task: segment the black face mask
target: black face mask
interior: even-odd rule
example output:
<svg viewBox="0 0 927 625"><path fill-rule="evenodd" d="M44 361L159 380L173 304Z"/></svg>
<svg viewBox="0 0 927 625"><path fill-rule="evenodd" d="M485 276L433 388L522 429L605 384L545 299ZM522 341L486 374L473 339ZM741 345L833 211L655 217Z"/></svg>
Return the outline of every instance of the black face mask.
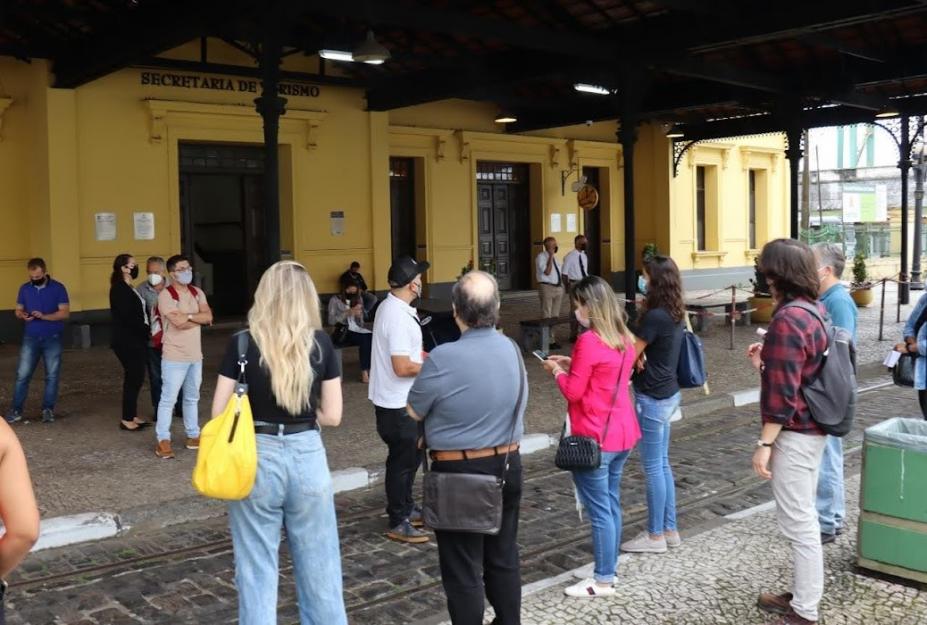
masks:
<svg viewBox="0 0 927 625"><path fill-rule="evenodd" d="M138 278L139 273L139 269L138 266L136 266L131 268L130 272L130 276L133 280Z"/></svg>
<svg viewBox="0 0 927 625"><path fill-rule="evenodd" d="M587 244L584 243L579 246L579 250L581 251L585 251L587 248Z"/></svg>
<svg viewBox="0 0 927 625"><path fill-rule="evenodd" d="M558 253L559 249L559 246L555 246L554 250L553 251L554 253Z"/></svg>
<svg viewBox="0 0 927 625"><path fill-rule="evenodd" d="M31 279L31 282L33 286L39 287L45 284L47 279L47 275L46 277L42 277L41 279Z"/></svg>

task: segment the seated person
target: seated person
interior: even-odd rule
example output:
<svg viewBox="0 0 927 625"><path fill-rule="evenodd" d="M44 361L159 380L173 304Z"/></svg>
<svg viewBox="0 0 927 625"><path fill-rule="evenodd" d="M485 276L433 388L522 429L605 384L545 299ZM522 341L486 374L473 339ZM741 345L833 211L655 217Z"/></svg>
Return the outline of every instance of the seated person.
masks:
<svg viewBox="0 0 927 625"><path fill-rule="evenodd" d="M375 294L369 292L367 284L359 271L361 264L357 261L353 261L348 270L341 275L340 280L340 285L342 289L351 284L355 284L362 299L364 312L369 314L378 302L377 298Z"/></svg>
<svg viewBox="0 0 927 625"><path fill-rule="evenodd" d="M369 373L371 360L372 338L372 332L363 326L364 314L359 288L356 284L349 283L343 286L341 293L330 298L328 306L328 323L334 327L332 334L332 341L337 347L350 346L358 346L361 370L361 381L365 384L369 382Z"/></svg>

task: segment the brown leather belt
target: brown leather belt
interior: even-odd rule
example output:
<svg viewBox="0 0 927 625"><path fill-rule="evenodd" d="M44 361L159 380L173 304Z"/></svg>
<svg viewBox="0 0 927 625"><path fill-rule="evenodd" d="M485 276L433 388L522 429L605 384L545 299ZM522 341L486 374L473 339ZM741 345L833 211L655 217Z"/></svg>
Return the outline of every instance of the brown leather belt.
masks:
<svg viewBox="0 0 927 625"><path fill-rule="evenodd" d="M489 448L472 450L437 451L433 450L428 453L432 461L451 461L470 460L501 455L519 450L519 443L513 443L509 445L502 445Z"/></svg>

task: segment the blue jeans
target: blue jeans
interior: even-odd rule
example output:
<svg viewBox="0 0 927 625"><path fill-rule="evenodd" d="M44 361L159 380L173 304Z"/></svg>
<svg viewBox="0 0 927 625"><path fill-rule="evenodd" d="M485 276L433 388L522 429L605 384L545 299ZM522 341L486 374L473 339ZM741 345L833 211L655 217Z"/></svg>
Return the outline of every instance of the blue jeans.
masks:
<svg viewBox="0 0 927 625"><path fill-rule="evenodd" d="M652 535L662 535L664 531L677 531L675 483L668 457L671 429L670 418L681 402L681 394L678 392L668 398L656 399L642 393L635 393L637 415L642 433L642 438L639 446L641 460L646 478L646 492L648 508L648 532Z"/></svg>
<svg viewBox="0 0 927 625"><path fill-rule="evenodd" d="M827 436L822 459L820 466L817 487L816 505L820 524L821 533L833 534L842 527L846 513L845 508L844 481L844 460L842 439L834 436Z"/></svg>
<svg viewBox="0 0 927 625"><path fill-rule="evenodd" d="M594 577L597 582L610 583L614 581L619 545L622 533L622 512L620 502L620 482L624 465L630 453L629 450L621 452L602 452L600 466L596 469L572 472L573 479L581 501L589 516L591 522L595 564Z"/></svg>
<svg viewBox="0 0 927 625"><path fill-rule="evenodd" d="M239 597L239 625L275 625L277 621L278 559L282 528L286 529L288 546L293 564L301 625L346 625L347 621L342 592L342 578L338 532L331 478L321 437L317 429L290 435L257 435L258 468L253 490L246 499L229 502L229 522L232 535Z"/></svg>
<svg viewBox="0 0 927 625"><path fill-rule="evenodd" d="M179 393L183 389L183 403L182 407L184 427L188 438L199 438L200 430L198 420L198 408L199 394L202 375L202 361L192 362L181 362L171 361L162 358L161 366L162 380L162 387L160 400L157 411L156 437L158 441L171 440L171 420L175 404Z"/></svg>
<svg viewBox="0 0 927 625"><path fill-rule="evenodd" d="M44 360L45 376L45 385L42 409L54 409L58 397L59 377L62 349L61 334L55 334L50 336L38 337L23 336L22 344L18 364L13 403L13 411L21 414L27 397L30 382L40 359Z"/></svg>

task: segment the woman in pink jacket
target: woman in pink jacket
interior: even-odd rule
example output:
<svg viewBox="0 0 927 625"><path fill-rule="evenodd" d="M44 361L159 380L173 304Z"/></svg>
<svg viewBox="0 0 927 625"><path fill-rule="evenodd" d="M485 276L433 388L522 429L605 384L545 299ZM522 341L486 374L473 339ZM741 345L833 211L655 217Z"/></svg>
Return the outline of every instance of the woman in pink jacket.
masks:
<svg viewBox="0 0 927 625"><path fill-rule="evenodd" d="M612 595L615 591L613 584L622 530L622 515L620 503L620 481L625 461L641 435L628 389L636 355L632 336L626 326L624 311L611 287L602 278L590 276L577 283L572 292L578 323L588 329L577 340L571 357L551 356L543 365L554 377L568 404L571 434L594 437L601 446L601 465L596 469L572 472L576 490L591 520L595 562L594 577L565 589L566 595L578 597L594 597Z"/></svg>

